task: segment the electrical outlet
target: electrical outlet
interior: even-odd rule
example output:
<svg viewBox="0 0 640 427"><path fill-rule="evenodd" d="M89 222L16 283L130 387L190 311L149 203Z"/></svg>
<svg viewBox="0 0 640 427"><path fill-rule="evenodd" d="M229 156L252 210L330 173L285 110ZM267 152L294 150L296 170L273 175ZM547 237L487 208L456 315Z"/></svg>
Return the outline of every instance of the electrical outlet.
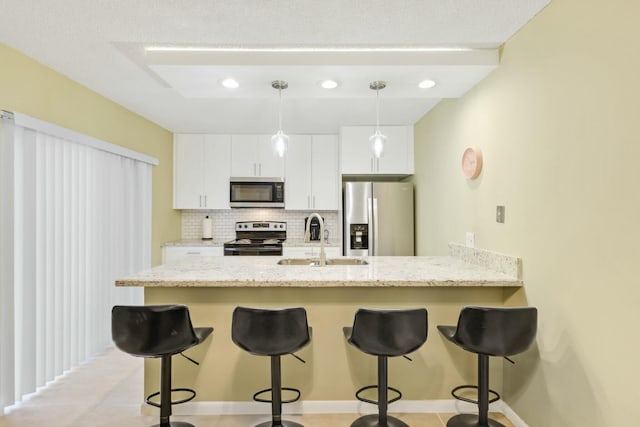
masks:
<svg viewBox="0 0 640 427"><path fill-rule="evenodd" d="M504 223L505 221L505 206L498 205L496 208L496 222L500 223Z"/></svg>
<svg viewBox="0 0 640 427"><path fill-rule="evenodd" d="M466 232L466 240L465 240L467 248L468 247L473 248L475 243L475 233L473 232Z"/></svg>

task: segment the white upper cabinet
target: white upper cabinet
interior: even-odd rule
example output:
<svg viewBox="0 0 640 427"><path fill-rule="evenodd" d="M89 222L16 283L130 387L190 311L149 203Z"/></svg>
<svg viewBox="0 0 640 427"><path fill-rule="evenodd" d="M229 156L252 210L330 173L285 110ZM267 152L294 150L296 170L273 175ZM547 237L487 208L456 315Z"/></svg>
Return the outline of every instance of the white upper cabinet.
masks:
<svg viewBox="0 0 640 427"><path fill-rule="evenodd" d="M334 135L292 135L290 140L286 158L285 201L286 209L293 210L338 210L340 202L340 184L338 154L338 137Z"/></svg>
<svg viewBox="0 0 640 427"><path fill-rule="evenodd" d="M414 149L413 126L380 126L381 132L388 137L384 149L383 156L379 159L372 156L369 138L375 130L375 126L347 126L341 128L340 140L341 154L341 174L346 175L370 175L374 174L397 175L409 175L414 173Z"/></svg>
<svg viewBox="0 0 640 427"><path fill-rule="evenodd" d="M275 155L272 150L271 146L270 135L232 135L231 152L231 176L236 177L283 177L285 160Z"/></svg>
<svg viewBox="0 0 640 427"><path fill-rule="evenodd" d="M173 205L174 209L229 209L228 185L230 173L231 139L230 135L176 134L174 138L174 192Z"/></svg>

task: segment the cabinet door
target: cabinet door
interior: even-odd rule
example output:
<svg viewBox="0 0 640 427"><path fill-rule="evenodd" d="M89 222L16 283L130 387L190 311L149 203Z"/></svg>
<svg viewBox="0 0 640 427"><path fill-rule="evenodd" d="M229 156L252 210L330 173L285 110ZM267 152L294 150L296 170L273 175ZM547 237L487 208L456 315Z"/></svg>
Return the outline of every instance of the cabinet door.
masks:
<svg viewBox="0 0 640 427"><path fill-rule="evenodd" d="M258 147L258 135L232 135L231 140L231 176L236 177L251 177L258 176L258 155L256 152L256 147Z"/></svg>
<svg viewBox="0 0 640 427"><path fill-rule="evenodd" d="M206 256L223 256L223 247L219 246L165 246L163 249L163 264L170 264L178 262L187 258Z"/></svg>
<svg viewBox="0 0 640 427"><path fill-rule="evenodd" d="M285 160L275 155L272 150L271 146L270 135L232 135L231 175L235 177L283 177Z"/></svg>
<svg viewBox="0 0 640 427"><path fill-rule="evenodd" d="M374 173L373 160L370 147L369 138L376 129L372 126L351 126L347 127L342 127L340 133L340 145L341 174L370 174Z"/></svg>
<svg viewBox="0 0 640 427"><path fill-rule="evenodd" d="M335 135L312 135L311 152L311 208L315 210L338 210L340 203L340 181L338 161L338 137Z"/></svg>
<svg viewBox="0 0 640 427"><path fill-rule="evenodd" d="M280 178L285 176L285 159L288 153L283 157L277 156L273 151L271 143L271 135L259 135L257 141L257 145L254 149L258 155L258 176L265 177L271 177ZM294 136L290 135L289 146L293 142Z"/></svg>
<svg viewBox="0 0 640 427"><path fill-rule="evenodd" d="M369 142L369 138L375 130L375 126L353 126L341 128L341 173L355 175L383 174L394 175L408 175L414 173L413 132L413 126L381 126L380 129L387 138L382 157L378 159L372 156Z"/></svg>
<svg viewBox="0 0 640 427"><path fill-rule="evenodd" d="M376 163L376 173L385 174L405 174L414 173L409 169L408 148L408 137L407 126L384 126L380 128L383 134L388 137L384 149L383 156L379 159L375 159Z"/></svg>
<svg viewBox="0 0 640 427"><path fill-rule="evenodd" d="M285 199L286 209L293 210L307 210L312 208L311 201L311 185L312 175L310 171L312 167L312 160L311 137L304 135L292 135L289 144L286 156L285 191Z"/></svg>
<svg viewBox="0 0 640 427"><path fill-rule="evenodd" d="M204 208L209 209L229 209L229 178L231 174L231 137L228 135L204 135L203 146L203 150L201 159L202 167L202 183L204 199Z"/></svg>
<svg viewBox="0 0 640 427"><path fill-rule="evenodd" d="M197 209L202 208L203 197L202 178L202 150L203 136L198 134L176 134L174 137L174 188L173 209Z"/></svg>

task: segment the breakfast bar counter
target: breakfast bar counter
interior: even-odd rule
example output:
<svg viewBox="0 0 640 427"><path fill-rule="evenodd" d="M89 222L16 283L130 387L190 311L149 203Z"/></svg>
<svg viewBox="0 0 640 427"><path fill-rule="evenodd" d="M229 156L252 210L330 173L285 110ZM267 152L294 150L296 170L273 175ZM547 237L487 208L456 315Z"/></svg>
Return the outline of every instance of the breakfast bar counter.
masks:
<svg viewBox="0 0 640 427"><path fill-rule="evenodd" d="M159 266L116 281L117 286L168 287L337 287L385 287L480 286L518 287L523 284L515 277L466 262L460 259L449 256L441 257L361 257L367 265L329 265L325 266L293 265L278 265L279 257L195 257L179 263Z"/></svg>
<svg viewBox="0 0 640 427"><path fill-rule="evenodd" d="M321 267L305 265L278 265L279 257L199 257L157 267L117 280L118 287L144 287L144 304L184 304L188 306L194 326L212 326L215 332L204 343L188 351L188 355L201 363L198 367L178 356L173 365L174 387L189 387L197 389L196 401L174 407L174 413L215 412L224 401L224 411L253 411L257 405L268 412L269 405L251 402L253 393L269 386L269 360L251 355L234 345L231 339L231 321L234 308L238 306L272 308L304 306L313 332L311 343L296 354L308 363L301 363L293 357L282 357L283 385L302 389L302 410L307 412L309 402L342 402L352 408L359 408L353 393L362 386L375 383L377 372L376 358L364 354L346 343L341 328L352 325L357 308L406 308L425 307L428 311L429 335L426 344L412 354L412 363L400 357L389 360L389 384L402 390L405 399L422 401L450 399L450 390L457 385L475 382L476 360L443 340L436 330L437 324L455 324L460 310L465 305L501 306L524 304L524 286L518 275L519 262L517 258L482 252L460 246L450 246L450 256L424 257L363 257L368 265L332 265ZM159 362L148 358L145 362L145 393L156 391L159 385ZM492 360L491 383L500 388L503 367L501 360Z"/></svg>

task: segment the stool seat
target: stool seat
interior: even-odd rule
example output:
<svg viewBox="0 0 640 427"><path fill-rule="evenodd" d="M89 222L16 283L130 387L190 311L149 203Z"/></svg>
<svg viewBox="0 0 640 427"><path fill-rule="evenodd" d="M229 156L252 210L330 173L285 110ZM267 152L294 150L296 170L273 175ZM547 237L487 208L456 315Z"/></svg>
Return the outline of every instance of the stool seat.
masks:
<svg viewBox="0 0 640 427"><path fill-rule="evenodd" d="M307 345L311 339L311 329L308 325L306 311L303 307L276 309L268 309L245 307L236 307L233 312L232 323L232 341L239 347L252 354L260 356L267 356L271 358L271 388L258 391L254 394L253 399L260 402L270 402L272 406L272 420L261 424L255 427L302 427L300 424L282 420L282 404L297 401L300 397L300 390L293 388L281 386L281 356L292 354ZM282 401L282 390L292 391L297 395L292 399ZM271 400L263 399L257 396L270 391L272 396ZM302 361L298 356L294 356Z"/></svg>
<svg viewBox="0 0 640 427"><path fill-rule="evenodd" d="M388 405L398 400L402 397L400 390L388 386L388 357L405 356L421 347L426 342L428 331L428 315L427 310L423 308L404 310L385 310L360 308L355 314L353 327L343 327L343 333L347 341L352 345L367 354L378 357L378 384L363 387L356 392L356 399L378 405L378 414L365 415L355 420L350 426L354 427L408 427L406 423L387 414ZM362 391L377 388L378 394L378 400L374 401L361 397ZM395 398L389 399L388 394L389 389L397 394Z"/></svg>
<svg viewBox="0 0 640 427"><path fill-rule="evenodd" d="M172 404L182 403L192 400L196 395L195 390L183 388L171 389L171 356L179 354L203 342L214 330L210 327L193 328L187 306L181 305L155 305L153 306L114 306L112 310L112 338L117 348L131 355L148 358L161 358L161 391L148 395L146 403L160 408L160 427L193 427L188 423L170 421L171 409ZM189 392L191 396L176 402L171 401L171 391ZM151 401L152 397L160 396L160 404ZM192 358L184 357L197 364Z"/></svg>
<svg viewBox="0 0 640 427"><path fill-rule="evenodd" d="M447 423L447 427L504 427L501 423L488 418L488 404L498 399L499 395L489 388L489 367L488 360L490 356L506 357L518 354L527 350L534 341L537 330L537 309L533 307L515 307L511 308L497 307L464 307L460 312L457 325L438 325L437 327L442 336L449 341L470 352L478 354L478 385L465 385L456 387L451 394L457 399L479 404L479 414L460 414L453 417ZM478 390L478 400L474 401L456 395L457 390L467 388L473 388ZM489 400L489 393L495 394L496 398Z"/></svg>

